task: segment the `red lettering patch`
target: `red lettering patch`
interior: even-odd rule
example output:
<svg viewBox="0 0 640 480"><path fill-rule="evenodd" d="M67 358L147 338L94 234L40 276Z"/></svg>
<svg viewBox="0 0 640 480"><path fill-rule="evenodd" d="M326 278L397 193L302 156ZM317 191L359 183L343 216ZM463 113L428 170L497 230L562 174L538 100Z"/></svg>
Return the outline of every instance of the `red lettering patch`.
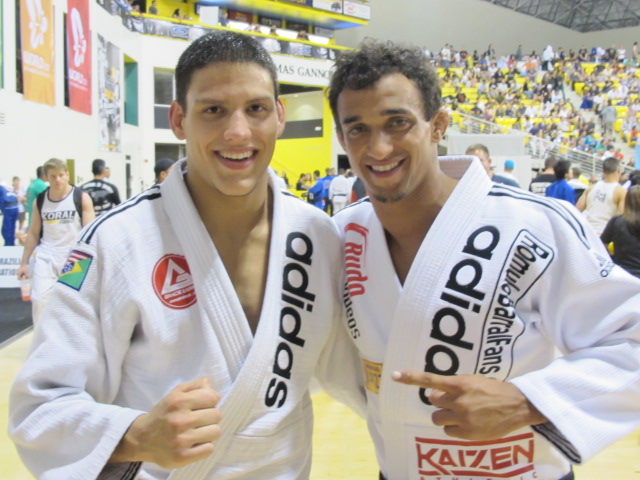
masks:
<svg viewBox="0 0 640 480"><path fill-rule="evenodd" d="M416 437L417 460L418 474L424 476L432 476L455 475L473 477L511 478L534 470L534 439L533 432L493 441L464 441L431 439Z"/></svg>
<svg viewBox="0 0 640 480"><path fill-rule="evenodd" d="M152 276L152 283L156 294L163 304L169 308L179 310L187 308L196 302L196 296L192 278L187 261L184 256L172 254L168 254L161 258L155 265Z"/></svg>
<svg viewBox="0 0 640 480"><path fill-rule="evenodd" d="M364 262L366 252L368 235L368 229L361 225L354 223L350 223L345 226L345 265L347 280L347 288L351 297L365 294L365 284L369 277L363 274Z"/></svg>

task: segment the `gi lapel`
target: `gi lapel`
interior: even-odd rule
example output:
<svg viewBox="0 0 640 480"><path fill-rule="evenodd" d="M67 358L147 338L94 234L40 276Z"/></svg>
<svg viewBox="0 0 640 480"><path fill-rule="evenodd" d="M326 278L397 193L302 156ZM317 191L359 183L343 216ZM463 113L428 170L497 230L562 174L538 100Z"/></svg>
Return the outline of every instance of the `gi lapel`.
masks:
<svg viewBox="0 0 640 480"><path fill-rule="evenodd" d="M459 157L455 159L444 159L443 169L450 177L459 178L467 169L467 174L463 177L431 227L416 256L405 282L402 294L393 319L384 364L380 387L380 410L382 414L382 433L387 447L386 458L390 473L406 472L406 456L396 454L397 446L416 449L413 445L407 445L406 431L398 426L398 422L415 425L416 419L410 417L408 406L417 403L419 388L399 385L389 377L394 370L408 370L424 364L425 342L429 341L433 326L431 313L440 293L434 286L447 273L445 269L454 253L451 244L472 220L491 186L488 176L483 177L479 175L481 164L476 160L469 165L469 157ZM429 415L425 405L424 416ZM390 415L383 412L395 412Z"/></svg>
<svg viewBox="0 0 640 480"><path fill-rule="evenodd" d="M176 228L176 233L183 247L192 272L199 307L204 318L209 319L218 338L222 339L219 343L231 363L229 385L221 392L222 398L219 407L223 416L220 423L221 435L216 444L215 452L208 458L171 472L170 480L196 480L205 478L222 456L235 435L242 427L263 397L263 386L268 378L273 363L265 358L272 353L273 345L278 335L278 325L280 314L280 292L282 285L281 267L283 261L285 228L280 195L274 195L273 208L273 220L267 282L261 315L255 339L251 335L244 313L228 276L211 240L199 219L180 175L180 188L184 195L167 198L166 208L172 218L186 218L198 224L204 235L196 235L184 228ZM271 188L275 193L279 191L271 177ZM214 389L218 382L212 378Z"/></svg>

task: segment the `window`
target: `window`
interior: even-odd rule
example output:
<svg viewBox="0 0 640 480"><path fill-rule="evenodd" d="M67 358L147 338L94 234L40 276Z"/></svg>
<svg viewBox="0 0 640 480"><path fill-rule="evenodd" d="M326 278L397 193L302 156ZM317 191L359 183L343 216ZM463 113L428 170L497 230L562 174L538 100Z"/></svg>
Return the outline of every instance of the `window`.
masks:
<svg viewBox="0 0 640 480"><path fill-rule="evenodd" d="M169 70L156 68L154 72L154 128L165 129L170 129L168 116L169 108L174 97L174 84L173 71Z"/></svg>

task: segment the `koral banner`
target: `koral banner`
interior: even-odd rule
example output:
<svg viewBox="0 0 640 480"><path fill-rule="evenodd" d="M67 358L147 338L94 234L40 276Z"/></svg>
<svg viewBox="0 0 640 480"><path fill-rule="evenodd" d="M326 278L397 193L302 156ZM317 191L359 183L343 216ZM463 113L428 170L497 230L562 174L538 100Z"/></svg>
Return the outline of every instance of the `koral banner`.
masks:
<svg viewBox="0 0 640 480"><path fill-rule="evenodd" d="M69 107L73 110L91 115L91 37L89 27L89 7L88 0L68 0L67 31L67 47L69 90Z"/></svg>
<svg viewBox="0 0 640 480"><path fill-rule="evenodd" d="M52 0L20 0L22 65L23 77L23 91L25 99L54 106L55 101L54 82L54 70L53 11Z"/></svg>

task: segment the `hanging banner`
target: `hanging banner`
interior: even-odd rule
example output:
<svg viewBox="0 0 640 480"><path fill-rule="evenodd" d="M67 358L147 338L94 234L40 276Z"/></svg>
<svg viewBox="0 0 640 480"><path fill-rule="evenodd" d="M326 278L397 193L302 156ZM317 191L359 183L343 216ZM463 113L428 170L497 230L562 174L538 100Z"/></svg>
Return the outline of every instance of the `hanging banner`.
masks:
<svg viewBox="0 0 640 480"><path fill-rule="evenodd" d="M99 109L98 113L99 135L99 150L119 152L121 147L121 125L120 102L120 52L118 47L98 35L98 99Z"/></svg>
<svg viewBox="0 0 640 480"><path fill-rule="evenodd" d="M367 20L371 20L371 8L367 5L349 0L344 0L344 5L343 14Z"/></svg>
<svg viewBox="0 0 640 480"><path fill-rule="evenodd" d="M89 27L89 9L88 0L68 0L67 29L67 45L69 96L69 107L73 110L91 115L91 37Z"/></svg>
<svg viewBox="0 0 640 480"><path fill-rule="evenodd" d="M20 0L21 53L22 57L23 88L24 98L31 101L52 105L55 103L54 78L54 52L53 29L53 8L51 0Z"/></svg>

